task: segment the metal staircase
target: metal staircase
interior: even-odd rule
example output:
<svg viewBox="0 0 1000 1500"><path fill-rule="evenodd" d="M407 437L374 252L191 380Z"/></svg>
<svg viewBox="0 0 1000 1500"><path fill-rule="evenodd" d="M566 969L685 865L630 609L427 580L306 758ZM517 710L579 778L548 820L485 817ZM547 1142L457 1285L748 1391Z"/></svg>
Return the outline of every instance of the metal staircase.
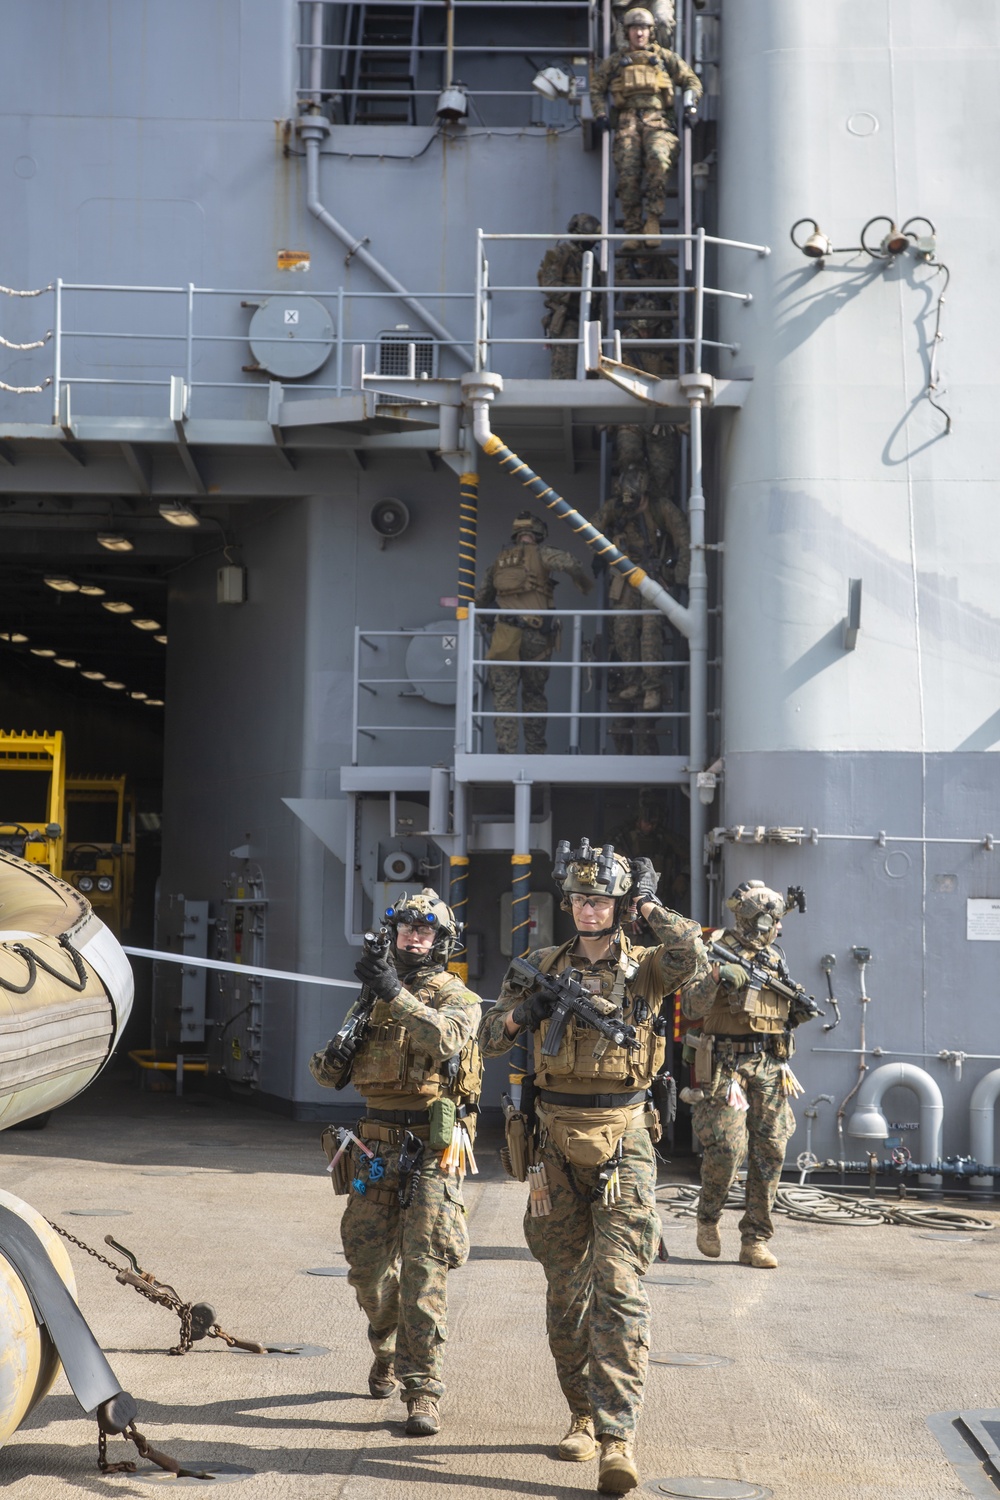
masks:
<svg viewBox="0 0 1000 1500"><path fill-rule="evenodd" d="M415 90L422 5L352 5L346 34L358 45L341 86L350 91L346 96L347 124L395 124L412 125L416 123Z"/></svg>

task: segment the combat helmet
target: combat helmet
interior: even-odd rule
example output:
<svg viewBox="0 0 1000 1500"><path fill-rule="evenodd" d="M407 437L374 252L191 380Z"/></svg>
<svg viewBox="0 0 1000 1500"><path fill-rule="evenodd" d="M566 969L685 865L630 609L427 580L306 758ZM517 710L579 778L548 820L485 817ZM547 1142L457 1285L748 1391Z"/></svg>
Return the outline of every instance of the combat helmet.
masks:
<svg viewBox="0 0 1000 1500"><path fill-rule="evenodd" d="M632 26L641 25L653 30L655 24L653 15L650 11L642 7L633 7L626 11L623 20L623 24L626 30Z"/></svg>
<svg viewBox="0 0 1000 1500"><path fill-rule="evenodd" d="M548 534L548 528L546 522L529 511L525 510L517 514L512 524L511 537L515 542L524 539L525 533L531 533L539 543L545 540Z"/></svg>
<svg viewBox="0 0 1000 1500"><path fill-rule="evenodd" d="M579 213L572 216L567 226L567 232L576 235L586 235L599 236L601 232L601 225L599 220L591 214Z"/></svg>
<svg viewBox="0 0 1000 1500"><path fill-rule="evenodd" d="M727 908L734 913L736 931L742 940L756 946L766 946L776 935L777 927L787 908L785 900L779 893L769 888L761 880L750 880L739 885L725 903Z"/></svg>
<svg viewBox="0 0 1000 1500"><path fill-rule="evenodd" d="M430 953L443 963L447 962L459 939L460 927L454 913L433 888L425 887L420 892L410 896L404 891L395 903L385 911L384 921L392 928L394 947L397 927L401 923L412 925L426 925L433 928L435 935Z"/></svg>
<svg viewBox="0 0 1000 1500"><path fill-rule="evenodd" d="M568 840L562 840L557 846L553 869L553 878L562 893L561 910L571 911L570 895L585 894L614 898L614 911L611 925L604 932L614 931L620 925L623 907L634 883L630 861L624 856L616 853L610 843L597 850L592 848L585 836L576 850L572 849Z"/></svg>

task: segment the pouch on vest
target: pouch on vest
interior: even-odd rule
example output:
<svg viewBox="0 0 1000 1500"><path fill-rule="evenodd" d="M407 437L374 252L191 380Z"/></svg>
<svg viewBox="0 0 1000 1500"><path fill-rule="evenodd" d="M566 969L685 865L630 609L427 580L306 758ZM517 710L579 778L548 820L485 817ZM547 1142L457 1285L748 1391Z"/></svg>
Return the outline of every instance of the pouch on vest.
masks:
<svg viewBox="0 0 1000 1500"><path fill-rule="evenodd" d="M656 91L662 88L665 76L659 68L654 65L633 63L623 68L621 76L624 89L627 93Z"/></svg>
<svg viewBox="0 0 1000 1500"><path fill-rule="evenodd" d="M457 1113L454 1100L442 1096L431 1105L429 1113L429 1132L428 1145L432 1151L443 1151L451 1144Z"/></svg>
<svg viewBox="0 0 1000 1500"><path fill-rule="evenodd" d="M351 1179L351 1152L349 1148L341 1154L330 1175L335 1195L340 1196L345 1195L349 1192ZM336 1127L328 1126L321 1135L321 1143L328 1161L332 1161L340 1147L340 1142Z"/></svg>
<svg viewBox="0 0 1000 1500"><path fill-rule="evenodd" d="M599 1167L609 1160L622 1137L633 1124L633 1112L628 1109L611 1110L607 1109L591 1110L572 1107L567 1109L542 1105L538 1110L551 1142L571 1164L582 1167Z"/></svg>
<svg viewBox="0 0 1000 1500"><path fill-rule="evenodd" d="M521 628L499 619L494 626L486 660L519 660L522 635Z"/></svg>

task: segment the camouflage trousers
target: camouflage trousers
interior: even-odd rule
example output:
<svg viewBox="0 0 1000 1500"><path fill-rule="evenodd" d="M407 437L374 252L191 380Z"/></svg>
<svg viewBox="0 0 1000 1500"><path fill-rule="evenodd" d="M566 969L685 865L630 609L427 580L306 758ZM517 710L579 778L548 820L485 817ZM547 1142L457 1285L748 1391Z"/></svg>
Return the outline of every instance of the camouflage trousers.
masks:
<svg viewBox="0 0 1000 1500"><path fill-rule="evenodd" d="M699 1221L716 1224L721 1216L725 1199L743 1160L747 1160L746 1209L738 1224L743 1240L769 1240L774 1232L771 1211L784 1162L786 1145L795 1127L794 1115L780 1087L780 1063L768 1053L716 1061L711 1084L705 1086L706 1099L693 1105L691 1122L703 1149ZM734 1071L750 1106L745 1112L726 1103Z"/></svg>
<svg viewBox="0 0 1000 1500"><path fill-rule="evenodd" d="M620 110L613 143L613 158L617 174L617 194L624 212L626 229L641 229L643 198L649 215L662 219L666 201L667 179L679 139L669 128L667 118L662 110Z"/></svg>
<svg viewBox="0 0 1000 1500"><path fill-rule="evenodd" d="M551 347L551 366L550 375L552 379L575 379L577 372L577 345L557 344ZM579 322L567 320L562 327L560 338L577 339L579 335Z"/></svg>
<svg viewBox="0 0 1000 1500"><path fill-rule="evenodd" d="M454 1177L441 1172L433 1155L425 1154L421 1176L409 1207L402 1210L396 1201L398 1147L369 1141L385 1168L376 1187L392 1194L392 1203L378 1203L352 1188L342 1221L342 1245L350 1268L348 1280L369 1323L368 1339L376 1356L395 1359L395 1373L402 1386L401 1398L405 1401L422 1392L439 1399L445 1388L441 1378L447 1329L446 1273L464 1264L469 1256L469 1240L460 1182ZM352 1146L352 1177L367 1182L369 1165L356 1146Z"/></svg>
<svg viewBox="0 0 1000 1500"><path fill-rule="evenodd" d="M524 1234L532 1256L542 1264L547 1280L547 1335L562 1390L572 1413L591 1412L597 1434L630 1438L637 1424L648 1366L650 1327L650 1304L642 1281L658 1245L661 1229L655 1206L655 1159L647 1131L626 1133L620 1167L621 1201L607 1207L590 1196L597 1183L598 1168L570 1167L550 1143L541 1150L551 1190L552 1213L540 1219L525 1215Z"/></svg>
<svg viewBox="0 0 1000 1500"><path fill-rule="evenodd" d="M541 666L520 666L492 661L489 666L488 681L497 716L493 721L498 753L517 754L519 746L519 722L523 723L526 754L543 754L546 750L546 723L544 717L518 719L503 716L518 711L518 687L520 683L522 711L526 714L546 715L548 707L545 689L549 670ZM554 649L554 636L529 628L522 628L519 652L519 662L544 662L550 658Z"/></svg>

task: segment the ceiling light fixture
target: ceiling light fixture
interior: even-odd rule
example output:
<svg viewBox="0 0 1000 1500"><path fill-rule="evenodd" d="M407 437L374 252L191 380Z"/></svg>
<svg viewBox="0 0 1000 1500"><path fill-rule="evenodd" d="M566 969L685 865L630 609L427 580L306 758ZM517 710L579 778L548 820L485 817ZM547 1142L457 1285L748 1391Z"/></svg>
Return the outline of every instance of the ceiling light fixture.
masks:
<svg viewBox="0 0 1000 1500"><path fill-rule="evenodd" d="M191 507L178 500L161 502L158 507L161 517L173 525L180 527L198 527L201 523L201 519Z"/></svg>
<svg viewBox="0 0 1000 1500"><path fill-rule="evenodd" d="M165 634L157 634L152 638L157 642L165 646L168 644L168 636Z"/></svg>
<svg viewBox="0 0 1000 1500"><path fill-rule="evenodd" d="M160 707L164 706L164 700L149 698L145 699L145 706L151 706Z"/></svg>
<svg viewBox="0 0 1000 1500"><path fill-rule="evenodd" d="M99 671L82 671L81 674L85 679L93 681L104 681L106 674Z"/></svg>
<svg viewBox="0 0 1000 1500"><path fill-rule="evenodd" d="M76 668L80 666L79 662L74 659L68 658L62 658L56 657L53 663L64 668Z"/></svg>
<svg viewBox="0 0 1000 1500"><path fill-rule="evenodd" d="M105 679L104 684L107 689L114 691L124 691L126 686L125 684L119 681Z"/></svg>
<svg viewBox="0 0 1000 1500"><path fill-rule="evenodd" d="M71 578L59 575L45 575L43 579L44 584L56 591L66 593L78 592L80 588L79 584Z"/></svg>
<svg viewBox="0 0 1000 1500"><path fill-rule="evenodd" d="M97 540L100 545L109 551L121 553L131 552L134 548L134 542L123 534L114 532L103 532L97 534Z"/></svg>
<svg viewBox="0 0 1000 1500"><path fill-rule="evenodd" d="M31 648L31 654L41 658L55 658L57 654L56 651L46 648Z"/></svg>
<svg viewBox="0 0 1000 1500"><path fill-rule="evenodd" d="M12 644L26 644L29 639L26 635L20 632L2 632L0 635L0 640L8 642Z"/></svg>
<svg viewBox="0 0 1000 1500"><path fill-rule="evenodd" d="M125 615L133 613L134 606L125 602L106 599L102 601L102 607L112 613L118 615Z"/></svg>
<svg viewBox="0 0 1000 1500"><path fill-rule="evenodd" d="M92 583L87 583L80 586L79 592L83 595L89 597L103 597L106 592L103 587Z"/></svg>
<svg viewBox="0 0 1000 1500"><path fill-rule="evenodd" d="M130 623L136 628L143 631L160 631L162 627L160 623L150 618L137 618L132 619Z"/></svg>
<svg viewBox="0 0 1000 1500"><path fill-rule="evenodd" d="M138 701L145 701L149 695L142 691L134 691L129 694L131 699Z"/></svg>

